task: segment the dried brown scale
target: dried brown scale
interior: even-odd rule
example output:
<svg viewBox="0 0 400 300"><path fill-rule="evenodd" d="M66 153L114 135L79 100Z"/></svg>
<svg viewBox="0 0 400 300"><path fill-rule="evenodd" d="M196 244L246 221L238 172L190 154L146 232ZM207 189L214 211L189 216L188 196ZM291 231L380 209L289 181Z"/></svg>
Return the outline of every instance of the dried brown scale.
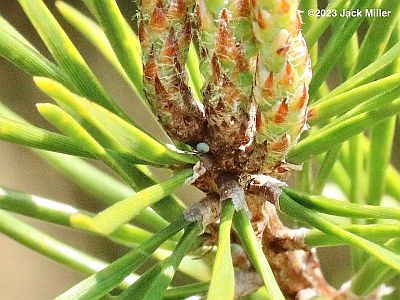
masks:
<svg viewBox="0 0 400 300"><path fill-rule="evenodd" d="M240 299L243 297L253 293L258 290L260 285L262 284L262 280L257 272L251 271L246 271L240 270L235 272L235 292L234 299Z"/></svg>
<svg viewBox="0 0 400 300"><path fill-rule="evenodd" d="M220 178L226 176L226 174L233 174L239 177L242 173L247 161L246 155L245 155L239 150L234 151L223 148L221 151L217 152L210 151L210 153L200 155L200 158L207 172L194 182L194 185L206 193L218 193L220 189Z"/></svg>
<svg viewBox="0 0 400 300"><path fill-rule="evenodd" d="M238 239L235 235L232 235L231 240L231 241L237 239L237 240L236 244L232 243L233 244L232 251L232 262L234 267L239 269L248 271L249 270L253 270L253 268L249 260L248 259L246 252L244 250L240 245L240 243Z"/></svg>

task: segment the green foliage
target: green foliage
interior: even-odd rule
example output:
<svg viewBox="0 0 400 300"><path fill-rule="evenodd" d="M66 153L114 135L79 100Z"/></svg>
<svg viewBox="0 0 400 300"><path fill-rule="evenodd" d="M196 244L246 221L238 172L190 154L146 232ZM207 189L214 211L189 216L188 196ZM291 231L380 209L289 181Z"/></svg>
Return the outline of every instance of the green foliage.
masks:
<svg viewBox="0 0 400 300"><path fill-rule="evenodd" d="M240 238L244 248L250 260L257 271L260 275L264 283L264 287L266 288L268 300L276 299L278 300L285 299L275 280L271 269L259 243L257 239L251 224L245 211L241 210L241 211L235 213L234 220L234 226Z"/></svg>
<svg viewBox="0 0 400 300"><path fill-rule="evenodd" d="M230 236L231 232L232 220L234 213L234 209L232 201L229 200L224 202L222 209L219 231L218 246L215 259L213 266L213 273L208 294L207 299L211 300L216 299L214 300L220 299L225 297L230 299L234 297L235 282L234 277L234 269L232 264Z"/></svg>

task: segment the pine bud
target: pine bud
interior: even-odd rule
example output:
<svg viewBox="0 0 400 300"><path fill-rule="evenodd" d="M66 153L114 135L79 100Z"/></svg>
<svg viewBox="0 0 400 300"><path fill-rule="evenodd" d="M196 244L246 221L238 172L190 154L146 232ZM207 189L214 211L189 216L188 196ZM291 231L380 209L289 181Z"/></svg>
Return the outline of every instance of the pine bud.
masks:
<svg viewBox="0 0 400 300"><path fill-rule="evenodd" d="M284 161L287 153L291 146L296 142L305 126L307 112L308 92L308 86L311 79L311 66L307 48L301 32L301 19L298 9L298 0L277 0L275 1L253 1L252 12L253 17L252 26L259 48L259 56L256 69L254 91L254 98L257 104L256 133L254 151L249 163L250 168L256 167L260 160L264 161L261 171L265 173L271 173L285 171Z"/></svg>
<svg viewBox="0 0 400 300"><path fill-rule="evenodd" d="M205 118L202 110L195 101L189 88L185 68L185 64L190 43L192 39L192 28L190 14L194 6L193 1L181 0L142 0L140 4L139 19L139 35L142 51L144 75L144 87L146 96L153 110L158 117L162 125L172 139L194 145L203 140L203 136L205 132Z"/></svg>

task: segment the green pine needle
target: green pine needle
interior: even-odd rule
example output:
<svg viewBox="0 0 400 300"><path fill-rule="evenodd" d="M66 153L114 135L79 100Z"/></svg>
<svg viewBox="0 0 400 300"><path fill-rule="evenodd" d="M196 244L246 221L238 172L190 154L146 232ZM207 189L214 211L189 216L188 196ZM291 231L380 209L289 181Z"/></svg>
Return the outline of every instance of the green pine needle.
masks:
<svg viewBox="0 0 400 300"><path fill-rule="evenodd" d="M255 234L251 224L245 211L241 209L241 211L236 212L233 219L234 227L237 232L239 236L243 246L250 260L254 267L260 275L264 283L267 293L267 300L283 300L285 299L277 283L267 260L264 254L261 246Z"/></svg>
<svg viewBox="0 0 400 300"><path fill-rule="evenodd" d="M282 192L279 202L280 209L287 214L293 217L297 218L326 233L334 236L364 251L377 259L384 264L392 268L398 272L400 272L400 256L385 248L349 232L335 225L313 211L300 205L286 194Z"/></svg>
<svg viewBox="0 0 400 300"><path fill-rule="evenodd" d="M155 185L141 191L109 207L92 218L84 215L78 214L71 216L71 223L75 227L84 229L88 227L90 231L94 231L103 234L110 234L116 230L117 228L133 219L142 210L160 200L171 193L176 189L184 184L185 181L193 175L193 171L190 169L181 172L177 174L170 179L160 184Z"/></svg>
<svg viewBox="0 0 400 300"><path fill-rule="evenodd" d="M232 219L235 212L232 201L229 199L224 201L222 207L220 224L219 229L218 245L214 263L212 276L208 293L207 300L234 299L235 285L234 269L232 262L230 237L231 233Z"/></svg>
<svg viewBox="0 0 400 300"><path fill-rule="evenodd" d="M105 295L116 287L126 277L148 259L155 250L163 243L187 225L187 222L182 219L173 223L140 245L112 263L106 268L82 281L61 295L56 298L57 300L68 299L97 299Z"/></svg>

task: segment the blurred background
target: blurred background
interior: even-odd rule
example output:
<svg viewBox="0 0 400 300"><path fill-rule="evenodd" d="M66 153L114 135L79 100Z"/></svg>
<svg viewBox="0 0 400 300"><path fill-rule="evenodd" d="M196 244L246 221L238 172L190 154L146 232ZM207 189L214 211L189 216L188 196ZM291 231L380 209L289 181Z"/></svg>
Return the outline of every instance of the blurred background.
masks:
<svg viewBox="0 0 400 300"><path fill-rule="evenodd" d="M0 298L8 300L27 299L36 300L51 299L86 277L44 257L0 234ZM103 208L99 202L77 186L66 179L32 152L23 147L0 141L0 185L67 203L87 210L98 211ZM145 128L157 136L166 139L159 131L152 118L134 98L129 88L108 63L71 27L64 21L55 8L53 0L44 1L54 14L100 80L135 120ZM35 103L50 101L36 89L30 76L21 71L3 59L0 59L0 100L22 116L38 126L54 130L36 112ZM26 218L21 218L57 238L107 261L111 261L120 256L127 250L117 247L103 239L56 226L49 226L43 223ZM327 279L335 286L340 286L349 275L349 250L345 248L325 249L319 253ZM46 56L51 57L20 7L17 1L0 1L0 14L11 23ZM120 8L133 27L132 17L135 13L135 8L131 0L118 1ZM199 192L191 189L185 191L185 199L196 202L201 196ZM68 0L68 3L89 14L80 1ZM331 84L337 81L333 76Z"/></svg>

